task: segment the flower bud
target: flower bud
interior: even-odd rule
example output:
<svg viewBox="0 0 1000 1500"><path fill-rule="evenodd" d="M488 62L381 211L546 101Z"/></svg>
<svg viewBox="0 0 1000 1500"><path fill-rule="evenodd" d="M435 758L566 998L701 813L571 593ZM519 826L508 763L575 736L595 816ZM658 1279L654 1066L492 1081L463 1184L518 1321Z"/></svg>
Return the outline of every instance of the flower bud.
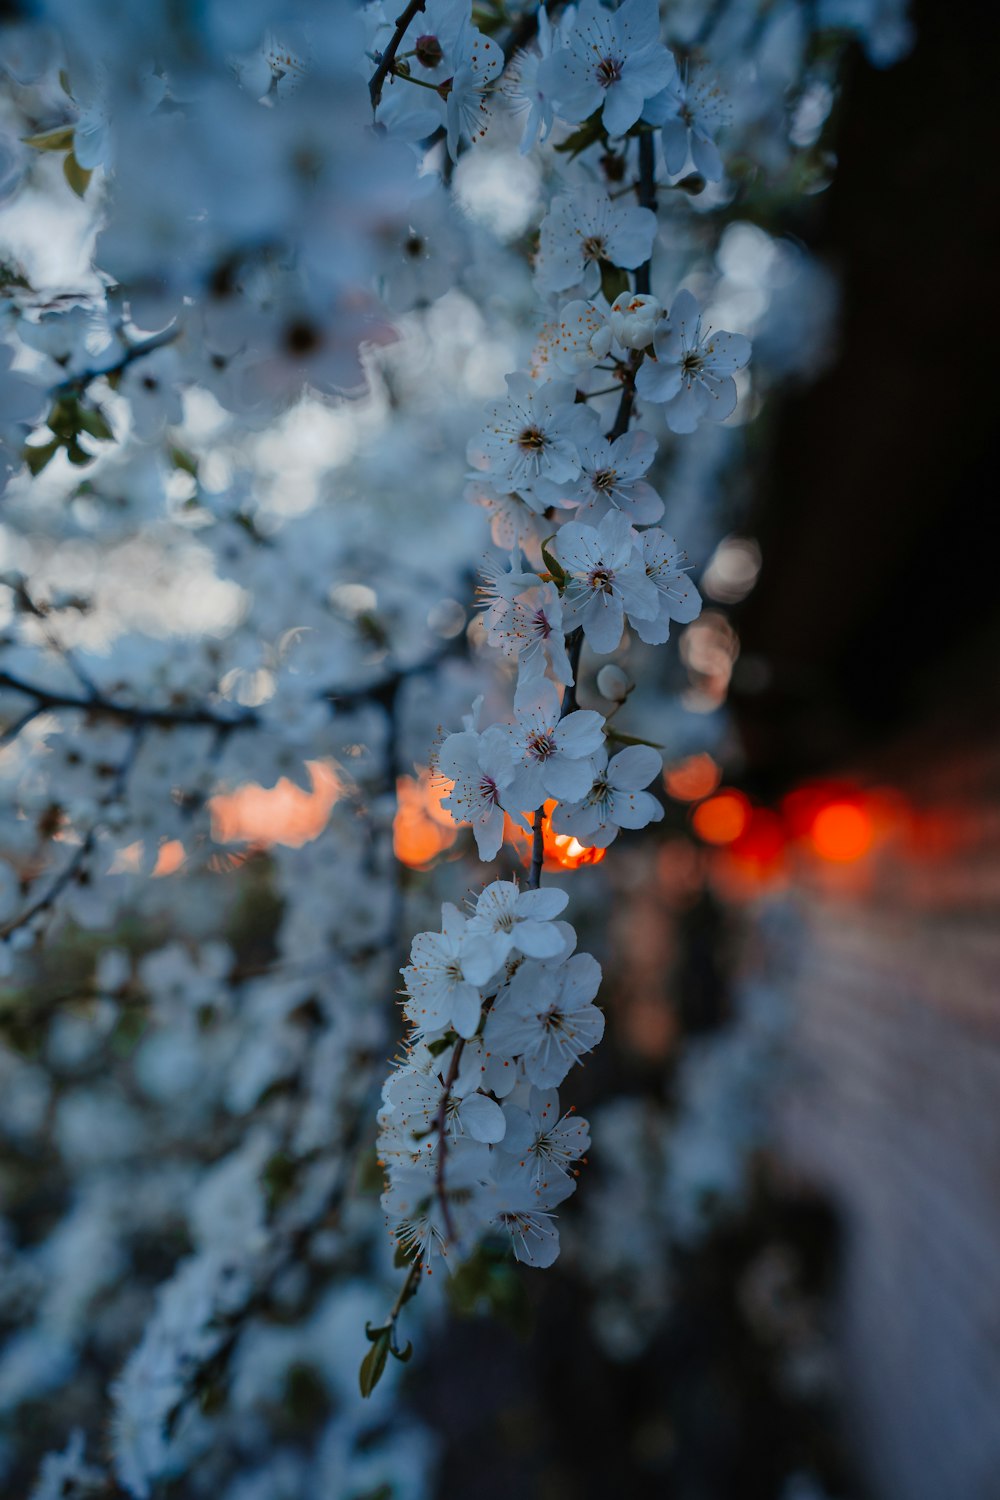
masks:
<svg viewBox="0 0 1000 1500"><path fill-rule="evenodd" d="M430 70L439 65L443 61L444 53L439 39L434 34L426 34L418 37L415 46L415 54L419 63Z"/></svg>
<svg viewBox="0 0 1000 1500"><path fill-rule="evenodd" d="M630 686L628 677L622 668L612 663L606 663L599 671L596 678L596 685L602 696L613 702L624 702L628 694Z"/></svg>
<svg viewBox="0 0 1000 1500"><path fill-rule="evenodd" d="M651 343L658 323L663 313L662 304L654 296L624 292L615 299L610 310L610 325L615 338L625 348L636 350L644 348Z"/></svg>

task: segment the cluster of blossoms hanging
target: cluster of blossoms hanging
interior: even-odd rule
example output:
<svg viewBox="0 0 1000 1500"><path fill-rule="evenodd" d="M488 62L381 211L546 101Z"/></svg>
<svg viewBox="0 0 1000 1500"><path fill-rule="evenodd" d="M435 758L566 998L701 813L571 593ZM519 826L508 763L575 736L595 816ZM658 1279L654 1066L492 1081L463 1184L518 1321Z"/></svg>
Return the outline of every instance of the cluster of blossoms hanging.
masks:
<svg viewBox="0 0 1000 1500"><path fill-rule="evenodd" d="M419 1500L430 1492L434 1448L424 1429L370 1394L399 1341L399 1312L442 1261L452 1269L492 1237L535 1267L557 1257L557 1212L574 1189L592 1132L557 1092L603 1037L599 964L575 945L590 915L541 875L547 834L597 849L660 820L660 748L617 727L627 697L644 735L664 741L662 684L625 671L701 610L674 528L701 560L722 530L710 504L748 408L750 342L718 320L755 334L755 373L807 369L824 342L822 273L750 222L714 233L711 206L729 202L730 146L777 173L818 137L833 97L830 53L812 53L816 28L850 27L887 60L902 32L892 0L741 0L658 9L655 0L522 7L411 0L404 10L327 0L151 0L32 0L0 17L0 196L11 243L0 260L0 717L0 967L14 998L0 1009L0 1134L10 1153L8 1216L0 1220L0 1483L34 1498L158 1495L165 1484L228 1500L384 1493ZM459 864L404 885L392 843L396 790L433 744L445 809L492 868L466 915L453 905ZM224 834L225 813L247 783L328 802L306 846ZM444 900L440 930L419 933L403 971L407 1048L379 1095L402 942ZM358 1189L377 1116L394 1266L376 1197ZM466 630L469 559L481 553L485 511L497 553L483 565L482 611ZM305 1368L324 1393L315 1435L288 1426ZM356 1377L365 1313L398 1290L395 1303ZM530 850L526 873L504 861L513 828ZM530 303L532 340L512 356ZM521 237L537 227L530 274Z"/></svg>
<svg viewBox="0 0 1000 1500"><path fill-rule="evenodd" d="M369 1391L396 1344L398 1312L437 1257L467 1256L484 1235L507 1233L519 1261L549 1266L559 1251L553 1212L576 1188L573 1166L589 1144L587 1121L561 1112L557 1087L603 1036L604 1018L595 1004L601 969L590 955L577 953L574 929L554 920L568 903L564 892L540 889L546 816L554 829L599 847L664 815L648 788L663 768L655 747L620 737L603 713L577 706L582 647L599 656L617 653L627 627L648 645L667 642L672 622L691 623L702 608L682 550L658 525L664 502L644 477L656 457L656 439L631 421L642 405L680 434L731 416L738 400L734 376L751 358L747 338L705 324L695 298L683 288L665 302L651 294L658 172L681 173L690 149L705 178L719 178L721 163L694 95L681 86L674 56L661 42L657 0L627 0L616 12L586 0L540 31L539 52L521 56L507 82L507 96L527 118L521 150L562 123L582 125L575 154L599 154L595 182L581 172L571 191L557 194L541 224L534 282L550 308L528 371L507 374L507 396L490 407L485 428L468 446L479 500L516 524L508 566L490 565L483 586L486 638L517 664L512 717L483 728L480 699L461 730L442 738L436 768L452 785L442 804L473 830L481 860L492 861L501 849L506 815L532 835L533 855L525 889L505 880L486 886L468 919L447 903L441 932L418 935L406 970L404 1013L411 1029L406 1054L384 1088L378 1149L388 1178L383 1203L409 1276L389 1321L369 1332L373 1346L362 1368L362 1388ZM428 0L411 56L417 69L453 54L457 70L447 100L451 111L459 76L485 118L496 53L485 38L449 27L438 37L438 6ZM389 46L394 54L415 19L406 11ZM608 191L623 181L639 202L627 205ZM533 552L537 571L525 568L521 545ZM458 117L477 118L466 94Z"/></svg>

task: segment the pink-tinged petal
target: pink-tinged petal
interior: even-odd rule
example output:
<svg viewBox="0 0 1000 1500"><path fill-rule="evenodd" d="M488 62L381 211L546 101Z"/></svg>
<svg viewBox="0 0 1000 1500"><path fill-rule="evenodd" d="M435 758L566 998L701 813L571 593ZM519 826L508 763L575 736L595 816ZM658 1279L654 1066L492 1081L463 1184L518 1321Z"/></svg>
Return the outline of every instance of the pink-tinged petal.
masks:
<svg viewBox="0 0 1000 1500"><path fill-rule="evenodd" d="M645 788L658 777L662 768L662 757L658 751L649 746L629 746L613 756L609 764L607 774L609 783L617 790L627 791Z"/></svg>

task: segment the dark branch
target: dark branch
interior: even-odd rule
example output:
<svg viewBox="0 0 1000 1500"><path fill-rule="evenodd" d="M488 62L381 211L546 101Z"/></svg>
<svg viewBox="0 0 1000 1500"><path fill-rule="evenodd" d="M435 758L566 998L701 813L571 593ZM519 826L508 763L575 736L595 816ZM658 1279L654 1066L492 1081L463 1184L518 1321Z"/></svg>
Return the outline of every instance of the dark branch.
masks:
<svg viewBox="0 0 1000 1500"><path fill-rule="evenodd" d="M369 85L370 94L373 111L377 109L380 100L385 79L393 68L397 51L406 32L416 15L425 9L426 0L410 0L406 7L396 20L394 33L380 59Z"/></svg>
<svg viewBox="0 0 1000 1500"><path fill-rule="evenodd" d="M93 381L122 373L130 365L140 359L173 342L179 337L180 327L173 326L127 347L119 358L107 366L82 372L65 380L53 388L52 396L79 394Z"/></svg>

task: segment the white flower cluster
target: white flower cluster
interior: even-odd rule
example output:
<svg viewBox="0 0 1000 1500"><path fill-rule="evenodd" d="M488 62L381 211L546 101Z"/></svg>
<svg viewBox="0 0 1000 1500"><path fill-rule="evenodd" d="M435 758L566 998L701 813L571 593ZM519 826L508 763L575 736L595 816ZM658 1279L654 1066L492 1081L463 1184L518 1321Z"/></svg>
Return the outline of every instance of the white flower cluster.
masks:
<svg viewBox="0 0 1000 1500"><path fill-rule="evenodd" d="M534 570L521 557L521 537L531 535L530 522L514 523L508 564L488 564L482 590L486 641L517 664L511 717L483 727L481 698L459 731L444 736L436 754L437 771L450 783L442 805L473 831L481 860L497 858L508 817L533 840L528 890L506 880L488 885L469 918L446 904L440 933L421 933L413 942L403 1011L411 1029L405 1060L385 1085L379 1143L387 1178L383 1204L412 1283L437 1255L466 1257L484 1235L508 1230L518 1260L548 1266L559 1251L551 1213L575 1188L571 1166L587 1145L586 1123L560 1114L556 1086L603 1035L603 1017L594 1004L601 972L566 923L555 923L566 895L540 887L547 807L552 829L603 849L624 829L640 829L664 815L648 788L663 768L659 751L640 740L608 754L613 732L603 714L576 703L581 649L606 656L619 650L627 626L648 645L668 641L671 623L694 621L702 605L676 541L655 524L664 514L664 503L646 477L657 453L656 439L631 423L637 398L662 409L668 427L679 434L730 416L738 400L734 374L750 360L747 338L704 328L694 298L682 289L669 310L648 290L657 230L653 156L636 138L622 142L623 159L635 164L640 202L631 206L585 175L554 197L541 225L534 284L541 299L562 303L543 328L531 370L507 374L507 396L490 406L486 426L468 447L476 490L501 516L538 518L550 535L533 537ZM656 0L627 0L616 13L588 0L541 29L534 65L521 58L507 93L532 89L524 146L538 130L587 121L588 141L612 147L654 102L659 123L688 109L672 55L662 43ZM395 1316L376 1335L395 1353ZM610 393L592 385L597 368L613 377ZM617 393L617 414L603 414L595 404ZM438 57L425 36L415 53ZM610 304L604 293L623 282Z"/></svg>
<svg viewBox="0 0 1000 1500"><path fill-rule="evenodd" d="M835 83L832 49L812 45L817 15L860 33L884 59L901 6L884 1L733 0L671 8L663 31L655 0L545 8L452 0L209 0L124 7L119 0L35 0L0 16L0 197L11 245L0 260L0 1133L6 1201L0 1221L0 1489L50 1500L57 1494L158 1494L164 1485L239 1500L391 1493L400 1500L431 1494L434 1440L391 1406L388 1382L369 1406L357 1389L364 1318L396 1285L375 1196L357 1192L391 1021L401 933L430 925L458 865L404 852L398 811L433 741L454 822L471 825L481 859L500 855L507 818L530 833L531 867L414 939L403 1013L412 1032L379 1114L387 1210L411 1276L507 1236L521 1261L551 1263L559 1246L555 1214L573 1189L589 1128L557 1093L603 1035L599 967L577 949L564 892L545 883L546 836L602 847L661 818L658 748L619 731L613 715L628 701L639 728L664 740L661 685L630 682L624 656L633 637L646 646L695 618L701 604L671 530L707 556L724 523L712 504L742 440L733 413L750 346L709 323L745 327L769 372L809 369L824 341L824 277L803 252L743 220L724 169L730 145L797 196L802 162L790 131L821 127ZM482 512L441 513L463 485L488 514L494 541L480 624L469 625ZM395 1320L373 1333L367 1390L395 1352ZM537 292L537 337L524 357L522 310ZM465 855L433 802L433 831ZM295 1389L305 1380L310 1421L300 1422ZM691 1158L708 1128L693 1116Z"/></svg>
<svg viewBox="0 0 1000 1500"><path fill-rule="evenodd" d="M431 1269L436 1256L467 1255L485 1233L508 1234L516 1257L528 1265L549 1266L559 1253L552 1210L575 1190L574 1165L589 1147L588 1123L571 1111L561 1116L557 1086L603 1036L605 1018L594 1004L601 970L591 955L575 953L576 935L568 923L555 920L567 905L567 894L555 888L521 890L516 882L496 881L484 888L468 918L451 905L445 906L441 932L417 934L407 969L404 1011L413 1029L406 1057L385 1083L379 1121L379 1154L388 1178L382 1202L404 1257Z"/></svg>

